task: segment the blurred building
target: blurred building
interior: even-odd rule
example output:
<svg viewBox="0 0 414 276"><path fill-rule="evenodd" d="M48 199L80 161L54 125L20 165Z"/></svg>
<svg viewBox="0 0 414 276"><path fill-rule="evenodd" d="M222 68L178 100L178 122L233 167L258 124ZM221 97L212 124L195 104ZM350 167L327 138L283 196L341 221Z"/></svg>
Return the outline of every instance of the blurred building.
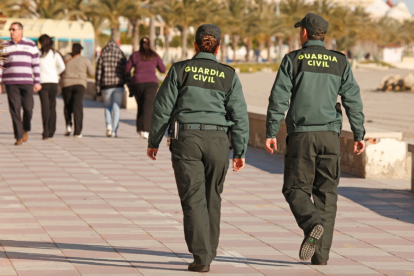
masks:
<svg viewBox="0 0 414 276"><path fill-rule="evenodd" d="M95 34L93 25L89 22L84 22L63 20L41 19L11 18L5 18L6 22L3 28L0 39L5 40L10 38L8 29L9 30L11 23L16 22L22 23L24 29L23 34L26 37L36 42L41 35L46 34L54 38L54 48L64 55L71 52L72 44L75 43L81 43L84 48L82 55L86 56L92 60L94 53Z"/></svg>

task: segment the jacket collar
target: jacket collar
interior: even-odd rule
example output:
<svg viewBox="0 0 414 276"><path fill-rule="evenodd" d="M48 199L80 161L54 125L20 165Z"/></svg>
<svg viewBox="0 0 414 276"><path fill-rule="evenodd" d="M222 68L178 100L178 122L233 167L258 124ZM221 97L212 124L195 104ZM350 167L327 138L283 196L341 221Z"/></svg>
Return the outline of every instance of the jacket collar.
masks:
<svg viewBox="0 0 414 276"><path fill-rule="evenodd" d="M211 53L200 52L195 55L194 56L192 59L205 59L212 60L216 62L218 62L216 57L215 55Z"/></svg>
<svg viewBox="0 0 414 276"><path fill-rule="evenodd" d="M324 42L323 42L319 40L309 40L303 44L302 47L303 48L314 46L324 47L325 49L325 45Z"/></svg>

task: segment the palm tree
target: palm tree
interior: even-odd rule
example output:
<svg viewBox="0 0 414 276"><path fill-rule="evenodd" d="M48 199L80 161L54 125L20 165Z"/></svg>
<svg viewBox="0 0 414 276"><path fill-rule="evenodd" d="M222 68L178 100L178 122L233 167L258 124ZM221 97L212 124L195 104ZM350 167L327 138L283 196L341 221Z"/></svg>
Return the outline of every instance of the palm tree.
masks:
<svg viewBox="0 0 414 276"><path fill-rule="evenodd" d="M21 1L15 0L0 0L0 15L4 16L5 17L10 17L19 16L26 11L20 8L21 4L22 4Z"/></svg>
<svg viewBox="0 0 414 276"><path fill-rule="evenodd" d="M137 51L139 47L139 35L140 37L139 31L140 23L144 16L148 14L148 10L143 3L139 0L137 0L135 4L135 9L128 10L126 14L122 15L125 17L129 20L129 24L131 24L132 28L132 40L131 44L132 44L133 51Z"/></svg>
<svg viewBox="0 0 414 276"><path fill-rule="evenodd" d="M283 1L281 5L281 12L283 15L283 24L289 27L290 26L287 30L286 34L289 39L289 45L290 51L295 50L299 48L299 39L298 30L294 28L294 24L302 20L304 16L308 13L311 8L312 7L308 5L301 0L290 0L286 1Z"/></svg>
<svg viewBox="0 0 414 276"><path fill-rule="evenodd" d="M249 53L251 49L252 41L255 35L253 30L256 25L254 21L255 19L254 15L255 3L251 1L233 0L225 0L219 2L216 6L217 10L212 13L216 15L213 20L220 26L224 26L222 28L223 34L228 33L231 37L232 43L233 57L233 61L237 61L237 57L236 53L239 42L243 39L246 43L247 52L246 59L248 59Z"/></svg>
<svg viewBox="0 0 414 276"><path fill-rule="evenodd" d="M288 27L284 23L283 19L277 15L276 10L276 5L263 0L258 1L258 6L255 12L253 21L255 26L256 39L258 40L260 52L263 49L265 44L267 48L267 58L269 62L271 58L270 50L272 45L272 37L276 36L279 37L279 43L284 41L281 39L284 37Z"/></svg>
<svg viewBox="0 0 414 276"><path fill-rule="evenodd" d="M203 0L196 1L194 0L163 0L162 4L167 6L171 13L172 19L171 21L174 22L174 26L178 28L181 34L181 41L182 51L181 55L182 59L185 59L187 54L187 41L189 29L190 26L196 26L205 20L208 12L213 5L213 1Z"/></svg>
<svg viewBox="0 0 414 276"><path fill-rule="evenodd" d="M94 15L99 16L108 20L111 31L111 38L116 41L120 41L120 25L119 18L125 15L134 10L139 9L139 2L132 0L92 0L90 4L90 12L96 14Z"/></svg>

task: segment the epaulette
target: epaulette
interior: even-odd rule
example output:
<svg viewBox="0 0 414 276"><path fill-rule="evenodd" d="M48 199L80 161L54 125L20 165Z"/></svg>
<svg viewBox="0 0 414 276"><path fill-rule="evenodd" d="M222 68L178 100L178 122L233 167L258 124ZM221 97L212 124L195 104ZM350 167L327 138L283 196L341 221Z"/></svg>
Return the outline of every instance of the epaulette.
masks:
<svg viewBox="0 0 414 276"><path fill-rule="evenodd" d="M222 63L220 63L220 64L225 66L231 70L234 71L236 70L232 67L226 64Z"/></svg>
<svg viewBox="0 0 414 276"><path fill-rule="evenodd" d="M338 53L346 57L346 55L341 52L334 50L328 50L330 51Z"/></svg>

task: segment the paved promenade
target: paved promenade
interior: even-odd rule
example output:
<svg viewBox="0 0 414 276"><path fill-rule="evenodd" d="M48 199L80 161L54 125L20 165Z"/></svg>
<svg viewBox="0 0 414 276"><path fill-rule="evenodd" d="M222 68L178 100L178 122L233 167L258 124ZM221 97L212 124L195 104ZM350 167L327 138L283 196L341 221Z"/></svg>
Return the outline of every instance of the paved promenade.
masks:
<svg viewBox="0 0 414 276"><path fill-rule="evenodd" d="M139 138L135 131L135 111L122 110L119 139L105 137L104 113L100 103L86 101L83 138L64 137L62 100L58 99L58 129L55 138L45 141L41 140L40 104L36 95L33 126L28 142L19 147L14 146L10 117L7 109L6 96L2 93L0 109L6 109L0 129L0 275L39 276L74 276L197 275L186 271L187 263L192 261L184 242L181 209L171 166L169 152L163 140L157 162L146 157L146 141ZM223 195L222 234L217 258L212 263L210 275L369 275L414 276L414 195L408 191L409 181L362 180L343 175L339 190L339 208L331 259L328 266L311 266L309 262L299 262L298 250L303 238L281 193L283 174L283 157L278 155L271 156L261 149L249 148L246 168L238 173L228 172Z"/></svg>

